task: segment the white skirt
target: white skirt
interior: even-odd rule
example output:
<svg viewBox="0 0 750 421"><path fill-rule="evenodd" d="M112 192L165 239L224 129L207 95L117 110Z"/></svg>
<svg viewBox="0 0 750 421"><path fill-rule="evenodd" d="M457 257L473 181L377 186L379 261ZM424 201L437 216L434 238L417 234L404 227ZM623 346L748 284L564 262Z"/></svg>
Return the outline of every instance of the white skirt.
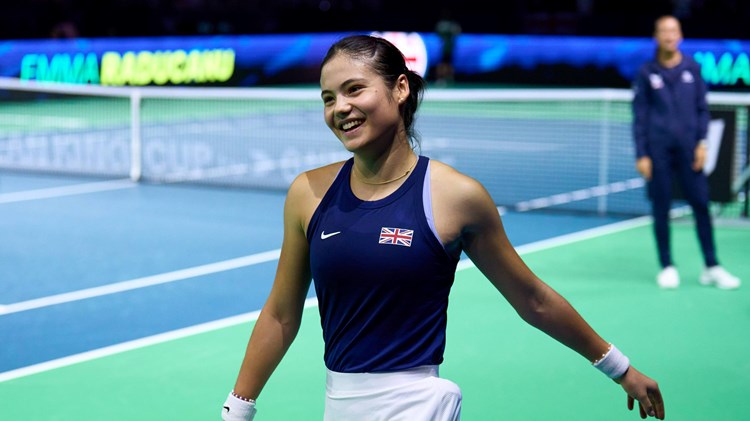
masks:
<svg viewBox="0 0 750 421"><path fill-rule="evenodd" d="M455 383L438 377L438 366L430 365L396 372L380 373L341 373L328 370L326 388L325 421L460 421L461 402L462 398L460 389Z"/></svg>

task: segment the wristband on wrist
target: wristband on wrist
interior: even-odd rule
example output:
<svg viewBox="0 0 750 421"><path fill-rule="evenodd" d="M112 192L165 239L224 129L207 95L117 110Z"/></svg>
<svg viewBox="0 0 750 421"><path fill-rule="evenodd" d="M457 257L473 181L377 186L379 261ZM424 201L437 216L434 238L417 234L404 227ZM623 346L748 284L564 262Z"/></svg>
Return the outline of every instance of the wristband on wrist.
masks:
<svg viewBox="0 0 750 421"><path fill-rule="evenodd" d="M593 366L609 377L611 379L617 379L623 376L627 371L630 365L628 357L623 354L610 342L608 351L599 359L593 362Z"/></svg>
<svg viewBox="0 0 750 421"><path fill-rule="evenodd" d="M255 404L255 400L240 396L233 391L228 394L228 396L222 407L222 421L252 421L257 411Z"/></svg>
<svg viewBox="0 0 750 421"><path fill-rule="evenodd" d="M256 402L254 399L246 398L237 394L236 394L234 390L232 390L231 393L232 396L243 401L248 402L252 404L255 404Z"/></svg>

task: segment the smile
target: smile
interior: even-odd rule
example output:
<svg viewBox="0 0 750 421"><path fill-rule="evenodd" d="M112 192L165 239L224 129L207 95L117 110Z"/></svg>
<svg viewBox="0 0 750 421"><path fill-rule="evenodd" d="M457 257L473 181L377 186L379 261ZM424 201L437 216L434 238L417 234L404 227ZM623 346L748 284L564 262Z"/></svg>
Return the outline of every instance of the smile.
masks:
<svg viewBox="0 0 750 421"><path fill-rule="evenodd" d="M353 120L344 123L340 126L342 130L347 131L357 127L361 125L365 121L361 120Z"/></svg>

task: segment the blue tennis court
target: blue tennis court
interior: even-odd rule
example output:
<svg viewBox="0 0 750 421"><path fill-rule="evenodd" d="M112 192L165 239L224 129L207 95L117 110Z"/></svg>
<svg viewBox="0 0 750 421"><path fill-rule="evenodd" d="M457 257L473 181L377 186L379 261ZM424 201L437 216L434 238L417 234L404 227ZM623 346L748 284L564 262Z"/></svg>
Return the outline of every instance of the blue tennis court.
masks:
<svg viewBox="0 0 750 421"><path fill-rule="evenodd" d="M98 348L259 309L269 291L281 242L281 220L284 192L275 191L138 184L129 181L35 175L3 174L0 198L0 223L6 240L0 247L3 262L0 276L3 280L1 316L2 332L8 335L0 361L0 371L7 371ZM511 239L521 245L613 222L618 218L590 218L562 215L536 216L508 214L506 218Z"/></svg>

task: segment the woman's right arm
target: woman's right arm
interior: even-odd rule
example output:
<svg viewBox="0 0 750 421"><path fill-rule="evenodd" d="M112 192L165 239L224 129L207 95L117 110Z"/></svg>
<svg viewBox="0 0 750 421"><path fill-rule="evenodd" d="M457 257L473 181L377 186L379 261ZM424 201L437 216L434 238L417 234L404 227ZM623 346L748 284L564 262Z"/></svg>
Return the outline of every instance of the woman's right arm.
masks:
<svg viewBox="0 0 750 421"><path fill-rule="evenodd" d="M309 247L305 233L304 224L309 218L312 194L305 175L301 175L290 186L284 206L284 231L282 247L274 282L271 292L258 318L248 343L245 354L234 389L235 394L248 399L256 399L296 336L300 325L305 300L310 286L311 278L309 266Z"/></svg>

